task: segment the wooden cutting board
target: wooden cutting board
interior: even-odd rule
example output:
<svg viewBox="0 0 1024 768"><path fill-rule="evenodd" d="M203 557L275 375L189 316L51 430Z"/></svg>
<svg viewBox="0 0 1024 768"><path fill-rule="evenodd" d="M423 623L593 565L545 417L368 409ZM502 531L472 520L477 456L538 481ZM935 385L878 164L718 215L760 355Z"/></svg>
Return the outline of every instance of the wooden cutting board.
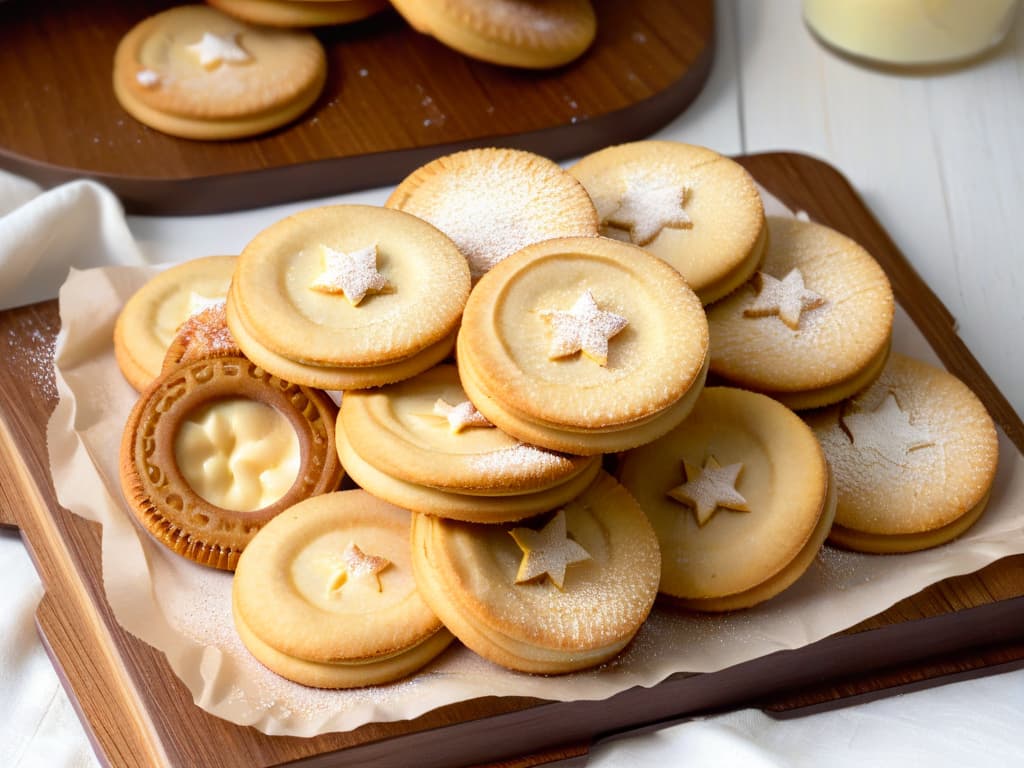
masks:
<svg viewBox="0 0 1024 768"><path fill-rule="evenodd" d="M175 3L168 0L9 0L0 3L0 81L3 85L3 107L0 111L0 165L48 186L85 176L104 182L135 213L202 213L250 208L394 183L430 159L469 146L503 145L531 150L558 159L581 155L607 145L647 136L682 112L698 94L710 71L714 45L714 0L594 0L598 18L598 37L584 57L560 69L536 72L495 66L469 59L412 30L392 11L360 23L316 32L327 50L329 80L318 102L297 122L264 136L227 142L199 142L169 137L137 123L117 104L110 82L116 44L138 21Z"/></svg>
<svg viewBox="0 0 1024 768"><path fill-rule="evenodd" d="M307 739L268 736L218 719L197 708L160 653L125 633L113 618L102 587L99 527L60 508L54 499L45 446L45 424L56 401L49 358L59 322L55 301L0 313L0 475L0 514L21 528L47 591L37 613L40 631L101 759L116 766L275 766L302 761L302 765L408 765L413 754L419 768L485 763L521 766L584 755L592 740L619 730L710 711L754 705L779 714L894 690L894 686L918 685L1024 662L1024 555L1004 559L975 574L945 580L845 632L796 650L780 652L711 674L678 674L651 689L632 689L604 701L564 703L493 697L446 706L412 721L367 725L350 732ZM955 334L953 319L913 270L843 177L824 163L798 154L765 154L739 159L767 189L792 206L856 239L873 253L888 273L898 299L947 366L973 388L1019 450L1024 452L1024 425Z"/></svg>

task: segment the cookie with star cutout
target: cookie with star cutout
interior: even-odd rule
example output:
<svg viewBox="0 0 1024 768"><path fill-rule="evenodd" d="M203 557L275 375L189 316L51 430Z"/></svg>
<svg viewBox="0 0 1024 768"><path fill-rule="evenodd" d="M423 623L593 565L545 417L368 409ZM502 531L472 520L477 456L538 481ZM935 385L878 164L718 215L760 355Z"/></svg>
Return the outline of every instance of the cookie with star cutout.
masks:
<svg viewBox="0 0 1024 768"><path fill-rule="evenodd" d="M453 639L420 595L412 572L410 545L410 513L357 489L320 496L291 507L265 526L252 541L240 559L232 585L232 609L237 633L254 657L278 675L307 686L323 688L352 688L389 682L407 676L426 665L446 648Z"/></svg>
<svg viewBox="0 0 1024 768"><path fill-rule="evenodd" d="M661 591L686 608L702 611L727 611L750 607L774 596L795 582L809 567L828 534L835 512L835 495L826 459L812 431L789 409L764 395L726 387L707 387L685 421L659 440L626 453L620 462L619 479L636 498L657 533L662 553Z"/></svg>
<svg viewBox="0 0 1024 768"><path fill-rule="evenodd" d="M430 224L403 212L370 206L346 205L308 209L276 223L257 235L242 252L227 301L227 321L245 355L266 369L290 381L328 389L358 389L396 382L432 367L450 354L470 285L469 266L452 241Z"/></svg>
<svg viewBox="0 0 1024 768"><path fill-rule="evenodd" d="M768 239L762 202L752 177L735 161L703 147L668 141L641 141L609 147L584 157L567 171L580 180L596 205L603 235L634 243L667 262L681 273L705 305L719 300L750 278L760 262Z"/></svg>
<svg viewBox="0 0 1024 768"><path fill-rule="evenodd" d="M549 510L579 495L592 482L600 467L600 457L569 456L527 445L496 428L472 406L463 392L455 366L441 365L410 379L379 389L348 392L343 399L337 426L338 453L347 472L361 487L403 508L448 518L486 523L514 521Z"/></svg>
<svg viewBox="0 0 1024 768"><path fill-rule="evenodd" d="M529 246L498 264L478 282L467 304L457 342L457 360L461 381L471 402L490 421L519 440L557 451L585 455L618 451L653 440L679 423L693 406L706 375L708 338L705 315L699 300L676 270L636 246L605 238L559 238Z"/></svg>
<svg viewBox="0 0 1024 768"><path fill-rule="evenodd" d="M267 132L294 120L316 102L326 79L326 55L318 39L307 32L250 25L205 5L177 6L143 20L123 37L115 53L113 76L114 93L123 108L137 120L164 133L188 139L211 140L233 139Z"/></svg>
<svg viewBox="0 0 1024 768"><path fill-rule="evenodd" d="M237 260L236 256L211 256L191 260L168 268L147 281L127 302L117 318L114 331L114 351L120 370L135 389L141 392L160 374L169 347L180 327L191 317L212 305L224 302Z"/></svg>
<svg viewBox="0 0 1024 768"><path fill-rule="evenodd" d="M950 373L904 355L894 354L880 377L871 387L843 404L805 415L806 422L814 429L833 469L838 495L836 518L828 542L842 548L871 553L908 552L938 546L960 535L978 520L987 504L998 461L998 440L994 423L981 402L966 385Z"/></svg>
<svg viewBox="0 0 1024 768"><path fill-rule="evenodd" d="M542 674L559 674L594 666L612 659L627 645L647 617L656 595L661 561L657 540L642 510L624 488L603 471L580 497L550 512L519 523L484 525L454 521L428 515L413 515L413 571L423 597L458 639L484 658L511 669Z"/></svg>
<svg viewBox="0 0 1024 768"><path fill-rule="evenodd" d="M275 27L312 27L338 25L359 21L385 10L388 6L387 0L207 0L209 4L229 15L250 23Z"/></svg>
<svg viewBox="0 0 1024 768"><path fill-rule="evenodd" d="M816 223L781 217L768 217L769 242L762 265L749 282L724 299L707 308L711 339L711 372L730 383L767 394L794 409L815 408L840 401L869 386L879 376L889 354L895 305L892 290L884 271L865 249L841 233Z"/></svg>

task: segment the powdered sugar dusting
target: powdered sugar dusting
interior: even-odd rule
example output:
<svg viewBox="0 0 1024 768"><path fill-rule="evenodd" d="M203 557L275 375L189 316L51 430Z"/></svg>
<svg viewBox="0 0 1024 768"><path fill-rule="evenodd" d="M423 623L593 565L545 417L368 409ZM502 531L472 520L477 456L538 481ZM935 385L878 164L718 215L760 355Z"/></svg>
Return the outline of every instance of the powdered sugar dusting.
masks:
<svg viewBox="0 0 1024 768"><path fill-rule="evenodd" d="M390 287L387 280L377 269L377 245L373 244L349 253L337 251L325 245L321 246L322 260L322 270L310 285L313 290L331 294L342 293L353 306L358 306L367 294L376 294L386 292Z"/></svg>
<svg viewBox="0 0 1024 768"><path fill-rule="evenodd" d="M146 88L152 88L159 84L161 78L158 72L151 69L141 69L136 74L136 79L139 84Z"/></svg>
<svg viewBox="0 0 1024 768"><path fill-rule="evenodd" d="M691 190L669 168L654 167L636 167L624 180L625 187L616 207L602 223L623 230L628 230L632 243L644 245L654 240L664 228L690 228L694 225L684 207Z"/></svg>
<svg viewBox="0 0 1024 768"><path fill-rule="evenodd" d="M581 352L603 366L607 365L609 340L623 330L629 324L626 318L611 312L600 310L591 292L586 289L569 311L547 310L541 311L541 315L551 326L553 331L549 352L549 358L558 359Z"/></svg>
<svg viewBox="0 0 1024 768"><path fill-rule="evenodd" d="M935 445L936 440L922 425L912 423L910 415L900 408L895 393L890 392L875 409L859 411L846 410L840 419L852 438L853 445L861 451L873 451L892 463L904 465L910 452Z"/></svg>
<svg viewBox="0 0 1024 768"><path fill-rule="evenodd" d="M539 476L546 476L553 472L568 470L573 462L564 456L524 443L520 443L512 447L474 456L470 459L472 469L486 476L496 475L529 478Z"/></svg>

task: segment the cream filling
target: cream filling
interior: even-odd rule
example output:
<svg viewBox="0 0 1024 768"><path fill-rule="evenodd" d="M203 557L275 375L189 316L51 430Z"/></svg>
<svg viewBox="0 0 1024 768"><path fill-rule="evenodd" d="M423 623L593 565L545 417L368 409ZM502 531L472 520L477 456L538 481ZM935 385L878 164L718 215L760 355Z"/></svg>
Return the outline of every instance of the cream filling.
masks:
<svg viewBox="0 0 1024 768"><path fill-rule="evenodd" d="M221 508L243 512L261 509L274 503L284 496L297 479L301 461L298 437L289 420L269 405L245 398L233 398L209 403L190 414L182 423L175 440L175 458L185 480L200 497Z"/></svg>

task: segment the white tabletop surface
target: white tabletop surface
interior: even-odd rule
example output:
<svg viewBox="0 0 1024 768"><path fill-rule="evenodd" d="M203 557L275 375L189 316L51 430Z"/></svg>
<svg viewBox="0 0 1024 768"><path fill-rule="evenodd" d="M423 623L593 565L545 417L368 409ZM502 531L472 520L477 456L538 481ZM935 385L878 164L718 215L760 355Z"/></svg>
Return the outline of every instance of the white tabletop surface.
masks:
<svg viewBox="0 0 1024 768"><path fill-rule="evenodd" d="M727 154L793 149L829 161L847 176L908 259L957 319L960 335L1020 415L1024 411L1024 197L1024 24L1019 19L1008 40L990 55L968 67L930 75L900 75L855 65L821 48L802 25L799 0L718 0L718 48L711 78L697 102L656 136L709 146ZM780 723L754 711L734 713L598 744L590 762L599 766L675 764L768 766L837 765L1024 765L1024 670ZM0 766L91 765L94 760L79 724L35 636L31 617L42 591L18 537L0 533L0 573L7 588L0 590ZM236 253L259 229L306 203L227 215L179 218L129 217L129 227L149 261L177 260L212 253ZM388 190L372 190L331 200L381 204Z"/></svg>

